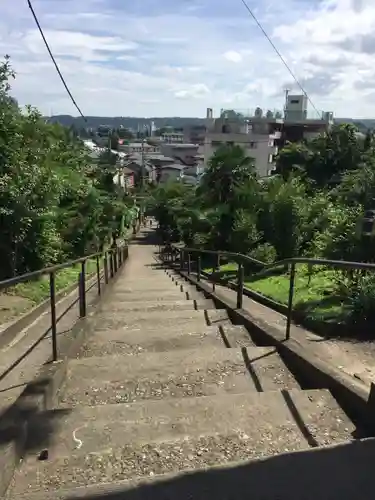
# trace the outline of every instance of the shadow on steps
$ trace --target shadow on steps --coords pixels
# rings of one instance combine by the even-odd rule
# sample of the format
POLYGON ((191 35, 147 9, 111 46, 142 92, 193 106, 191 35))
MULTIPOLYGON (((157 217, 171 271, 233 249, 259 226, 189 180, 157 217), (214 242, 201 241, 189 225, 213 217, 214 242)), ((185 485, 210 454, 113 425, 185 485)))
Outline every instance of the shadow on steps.
POLYGON ((150 230, 142 232, 141 232, 130 241, 130 245, 153 245, 153 246, 161 244, 161 240, 160 236, 156 230, 154 229, 155 230, 150 230))
MULTIPOLYGON (((66 500, 74 500, 80 498, 88 500, 100 499, 115 500, 186 500, 190 499, 199 500, 213 499, 218 500, 315 500, 320 497, 329 500, 373 500, 374 496, 373 474, 372 470, 375 459, 375 440, 370 439, 337 446, 285 454, 228 468, 217 468, 205 471, 192 472, 177 476, 147 480, 143 484, 135 483, 119 486, 104 485, 76 490, 76 493, 66 493, 57 497, 66 500)), ((158 464, 156 462, 155 471, 157 475, 158 464)))

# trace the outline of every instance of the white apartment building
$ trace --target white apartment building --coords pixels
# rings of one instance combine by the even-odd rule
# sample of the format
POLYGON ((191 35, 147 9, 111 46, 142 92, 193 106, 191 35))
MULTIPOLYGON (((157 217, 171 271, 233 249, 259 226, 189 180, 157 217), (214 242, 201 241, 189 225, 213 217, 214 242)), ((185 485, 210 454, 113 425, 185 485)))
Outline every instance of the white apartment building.
POLYGON ((286 95, 282 140, 283 145, 286 141, 293 142, 297 142, 303 139, 309 140, 313 139, 330 128, 334 122, 333 113, 324 111, 312 110, 308 111, 308 98, 304 95, 298 95, 290 94, 287 90, 286 95))
POLYGON ((279 111, 273 112, 269 110, 265 114, 261 108, 251 111, 221 110, 220 117, 215 119, 211 108, 207 108, 206 123, 206 131, 204 143, 204 161, 205 165, 220 146, 226 144, 240 145, 244 150, 247 156, 254 158, 255 167, 258 174, 261 178, 271 175, 275 167, 275 158, 278 152, 278 148, 283 146, 287 141, 292 142, 313 138, 325 131, 333 124, 333 113, 321 111, 308 112, 308 98, 304 95, 291 95, 287 91, 285 105, 283 113, 279 111))
POLYGON ((119 150, 127 154, 142 153, 146 155, 151 154, 156 154, 160 153, 160 149, 159 145, 155 144, 150 144, 145 141, 142 142, 135 142, 125 143, 119 144, 119 150))
POLYGON ((178 143, 183 143, 184 141, 184 133, 175 131, 173 132, 164 132, 160 137, 161 141, 165 142, 166 143, 173 143, 171 144, 178 143))
POLYGON ((232 110, 222 110, 219 118, 215 119, 212 116, 212 109, 207 109, 207 127, 204 145, 204 163, 206 164, 218 148, 223 145, 239 145, 244 149, 247 156, 254 158, 255 167, 257 172, 260 177, 265 177, 270 175, 274 169, 275 161, 275 157, 278 151, 277 141, 281 136, 281 128, 282 120, 256 116, 247 117, 242 113, 232 110), (280 123, 279 131, 277 126, 280 123))

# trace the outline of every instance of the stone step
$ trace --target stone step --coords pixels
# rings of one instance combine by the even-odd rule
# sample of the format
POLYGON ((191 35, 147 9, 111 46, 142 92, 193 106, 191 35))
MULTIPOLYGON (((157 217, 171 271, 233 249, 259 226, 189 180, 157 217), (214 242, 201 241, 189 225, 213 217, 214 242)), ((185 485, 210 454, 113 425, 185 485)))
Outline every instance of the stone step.
POLYGON ((253 347, 234 349, 215 348, 210 346, 168 352, 144 353, 132 356, 124 355, 113 355, 102 357, 87 357, 69 361, 65 385, 60 397, 60 406, 69 407, 80 405, 92 405, 135 402, 139 400, 204 396, 218 394, 287 389, 299 387, 297 382, 284 364, 274 347, 253 347))
MULTIPOLYGON (((327 390, 300 391, 294 390, 263 393, 251 393, 180 399, 76 408, 71 411, 63 409, 40 413, 30 420, 29 439, 23 461, 15 476, 14 485, 10 493, 12 499, 27 498, 39 491, 56 492, 61 489, 127 480, 148 479, 162 474, 196 470, 202 470, 215 466, 258 459, 287 452, 305 450, 312 446, 324 446, 349 441, 354 428, 327 390), (38 461, 37 457, 43 448, 48 448, 48 461, 38 461)), ((199 499, 214 498, 201 491, 199 495, 191 497, 199 499)), ((319 483, 321 478, 310 475, 311 484, 319 483)), ((177 498, 164 490, 163 498, 177 498)), ((283 466, 279 464, 280 474, 283 478, 283 466)), ((155 498, 147 494, 138 498, 155 498)), ((293 482, 287 486, 293 491, 293 482)), ((276 489, 275 495, 267 498, 278 498, 276 489)), ((225 498, 233 498, 229 493, 225 498)))
POLYGON ((128 291, 122 292, 124 291, 119 292, 119 291, 114 292, 117 299, 120 299, 128 302, 132 301, 136 302, 141 301, 158 301, 163 302, 179 300, 184 300, 203 299, 204 295, 198 291, 192 292, 182 292, 178 289, 170 289, 162 292, 158 291, 148 291, 150 290, 132 292, 128 291))
POLYGON ((174 328, 171 330, 134 330, 110 330, 98 331, 90 336, 88 340, 82 347, 80 351, 76 357, 104 356, 114 354, 128 354, 132 355, 147 352, 159 352, 172 351, 178 349, 185 349, 211 346, 216 347, 220 346, 225 347, 249 347, 254 345, 248 332, 243 326, 229 325, 224 325, 220 327, 205 326, 199 330, 187 331, 174 328))
POLYGON ((243 326, 239 325, 231 325, 223 325, 219 326, 219 331, 221 335, 224 345, 229 348, 235 348, 248 347, 255 346, 250 334, 247 329, 243 326))
POLYGON ((189 284, 185 282, 181 283, 178 283, 171 280, 166 283, 159 280, 148 284, 147 286, 144 284, 138 282, 130 283, 125 280, 121 280, 115 284, 112 288, 114 293, 134 292, 142 293, 140 292, 150 292, 148 291, 164 293, 162 292, 169 292, 178 290, 182 292, 197 291, 196 287, 189 284))
POLYGON ((145 314, 141 311, 115 312, 117 313, 102 311, 95 312, 89 317, 88 322, 92 330, 123 329, 135 330, 170 329, 178 329, 185 330, 206 325, 220 326, 220 324, 230 324, 230 320, 226 311, 213 309, 202 311, 191 310, 169 311, 150 311, 145 314))
POLYGON ((149 477, 140 477, 125 481, 104 482, 82 486, 23 495, 16 498, 31 500, 76 500, 80 499, 135 500, 163 500, 170 499, 189 500, 193 499, 200 500, 214 499, 219 500, 245 500, 244 491, 251 491, 251 500, 309 500, 321 498, 332 500, 374 500, 372 464, 375 460, 375 440, 370 438, 349 442, 341 443, 329 446, 292 452, 284 452, 273 457, 268 456, 252 460, 228 462, 224 465, 215 466, 205 470, 191 468, 184 471, 157 475, 149 473, 149 477), (319 480, 312 480, 312 472, 319 480))
POLYGON ((147 313, 151 311, 164 311, 201 310, 216 309, 213 301, 209 299, 190 300, 160 301, 148 301, 144 300, 143 302, 139 301, 136 302, 123 300, 115 294, 113 294, 110 301, 108 301, 101 306, 98 310, 113 311, 132 311, 139 311, 143 313, 147 313))

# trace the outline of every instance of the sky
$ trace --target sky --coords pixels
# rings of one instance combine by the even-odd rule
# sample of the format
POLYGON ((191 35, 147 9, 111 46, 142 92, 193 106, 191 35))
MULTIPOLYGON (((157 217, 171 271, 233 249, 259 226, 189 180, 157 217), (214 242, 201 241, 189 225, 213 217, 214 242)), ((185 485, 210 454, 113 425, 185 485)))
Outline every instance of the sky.
MULTIPOLYGON (((33 0, 33 6, 58 64, 75 99, 85 115, 114 116, 205 116, 207 107, 213 108, 216 117, 222 108, 250 111, 258 106, 269 110, 283 109, 285 88, 301 93, 291 76, 240 0, 33 0)), ((316 110, 333 111, 336 117, 375 118, 375 0, 248 0, 248 4, 308 94, 316 110)), ((37 107, 45 114, 77 114, 53 66, 25 0, 0 0, 0 56, 9 54, 17 76, 12 85, 12 93, 21 105, 30 104, 37 107)))

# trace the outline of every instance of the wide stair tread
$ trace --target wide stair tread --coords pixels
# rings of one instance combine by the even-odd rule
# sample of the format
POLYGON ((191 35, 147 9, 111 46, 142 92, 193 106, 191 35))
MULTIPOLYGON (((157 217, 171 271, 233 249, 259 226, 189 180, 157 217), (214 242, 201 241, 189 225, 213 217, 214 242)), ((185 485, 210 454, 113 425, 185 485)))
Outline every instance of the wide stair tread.
POLYGON ((155 301, 166 302, 178 300, 184 300, 203 299, 204 295, 198 291, 194 292, 182 292, 178 289, 167 290, 162 292, 158 291, 147 290, 141 291, 116 291, 114 294, 117 300, 121 300, 129 302, 134 301, 134 302, 143 301, 155 301))
POLYGON ((254 345, 249 333, 244 326, 230 324, 219 327, 215 326, 203 326, 197 329, 193 324, 190 330, 182 329, 178 326, 174 326, 170 329, 138 330, 128 330, 121 329, 96 331, 82 347, 77 357, 98 356, 103 356, 111 354, 137 354, 145 352, 157 352, 172 351, 176 349, 187 349, 197 347, 206 347, 210 346, 215 347, 221 346, 230 347, 248 347, 254 345))
POLYGON ((114 355, 102 357, 91 357, 69 360, 66 381, 61 399, 61 406, 75 406, 81 404, 87 405, 132 402, 147 399, 176 398, 211 395, 221 393, 239 393, 253 390, 262 391, 300 387, 273 347, 253 347, 238 349, 229 349, 208 347, 164 352, 139 354, 134 356, 122 355, 114 355))
POLYGON ((155 280, 151 282, 149 280, 139 281, 130 282, 126 280, 121 280, 112 287, 112 293, 120 293, 133 292, 137 293, 144 292, 146 293, 151 292, 155 293, 157 292, 161 293, 174 291, 187 292, 196 292, 197 290, 195 286, 191 285, 184 281, 182 282, 178 282, 170 280, 166 281, 155 280))
POLYGON ((93 330, 122 328, 143 330, 147 329, 168 328, 179 328, 190 329, 193 324, 198 327, 204 325, 214 325, 219 326, 225 323, 230 323, 228 315, 225 310, 192 310, 152 311, 146 313, 143 311, 117 311, 114 313, 106 310, 94 312, 89 319, 88 322, 93 330))
POLYGON ((193 398, 76 408, 72 410, 55 410, 39 414, 30 423, 30 437, 25 458, 15 477, 12 498, 29 495, 40 490, 51 490, 127 480, 194 469, 199 469, 269 456, 281 453, 301 450, 343 442, 351 438, 353 426, 338 406, 328 390, 299 391, 293 390, 262 393, 252 393, 193 398), (38 461, 37 456, 42 446, 49 446, 49 459, 44 462, 38 461), (77 439, 82 443, 77 450, 77 439))
POLYGON ((195 310, 199 310, 216 309, 213 300, 201 298, 202 299, 186 300, 165 301, 145 300, 142 302, 127 301, 115 295, 111 299, 111 301, 102 305, 98 310, 109 311, 140 311, 143 313, 147 313, 151 311, 195 310))

